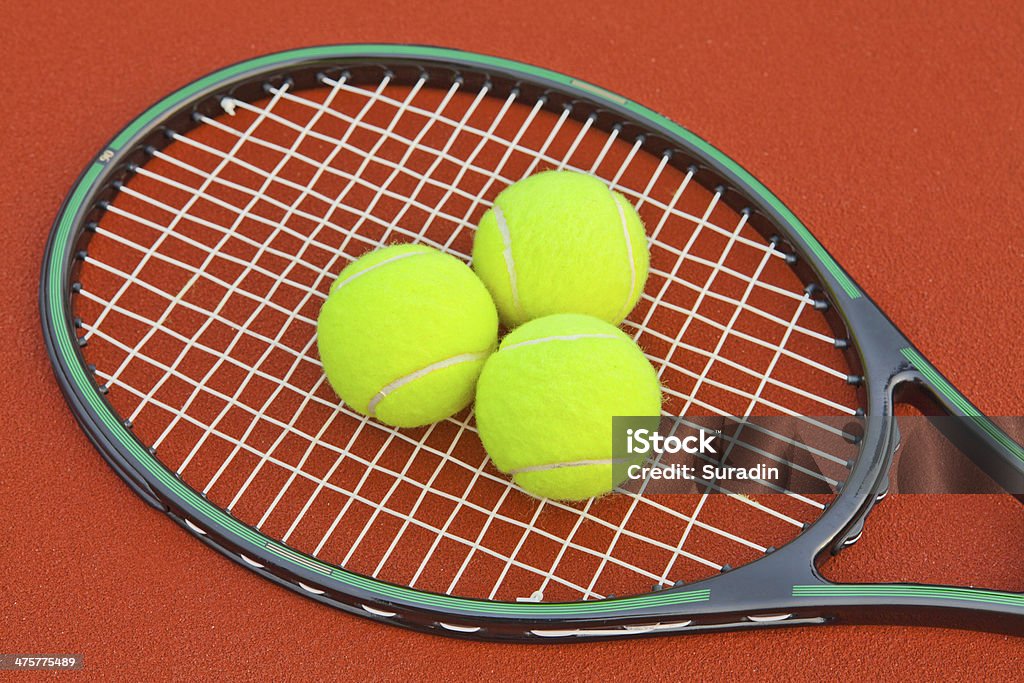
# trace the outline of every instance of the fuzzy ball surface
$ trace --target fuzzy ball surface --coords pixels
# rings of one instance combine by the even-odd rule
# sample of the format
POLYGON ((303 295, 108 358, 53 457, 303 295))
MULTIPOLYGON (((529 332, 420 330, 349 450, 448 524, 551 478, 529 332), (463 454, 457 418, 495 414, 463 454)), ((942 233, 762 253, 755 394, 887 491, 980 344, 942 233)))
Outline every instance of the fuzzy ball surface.
POLYGON ((546 171, 520 180, 504 190, 481 219, 473 244, 473 267, 493 296, 503 324, 509 329, 535 318, 560 313, 588 314, 616 325, 632 311, 643 290, 649 270, 649 254, 644 227, 635 209, 623 195, 608 188, 603 181, 591 175, 569 171, 546 171))
POLYGON ((481 281, 466 264, 453 256, 421 245, 396 245, 370 252, 345 268, 331 287, 317 321, 317 345, 326 375, 335 392, 354 410, 396 427, 417 427, 441 420, 466 407, 473 398, 476 381, 487 357, 493 352, 497 341, 498 319, 493 301, 481 281))
POLYGON ((608 493, 621 482, 625 467, 613 467, 612 442, 612 417, 617 416, 660 417, 661 388, 656 372, 639 347, 621 330, 597 318, 576 314, 561 314, 540 318, 524 324, 505 337, 498 351, 487 360, 477 385, 475 410, 478 431, 489 456, 500 471, 512 475, 518 485, 535 496, 564 500, 580 500, 608 493))

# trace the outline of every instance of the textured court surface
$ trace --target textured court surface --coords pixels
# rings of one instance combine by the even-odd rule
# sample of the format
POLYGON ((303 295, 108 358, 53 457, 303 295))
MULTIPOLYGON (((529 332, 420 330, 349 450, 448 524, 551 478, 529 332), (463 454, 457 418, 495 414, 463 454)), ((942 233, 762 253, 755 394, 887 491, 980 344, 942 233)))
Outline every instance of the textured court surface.
MULTIPOLYGON (((257 54, 311 43, 384 41, 444 44, 549 66, 616 90, 684 123, 732 155, 779 194, 933 361, 990 414, 1020 414, 1024 399, 1018 382, 1000 383, 1020 376, 1024 359, 1014 344, 1024 295, 1015 280, 1024 259, 1019 210, 1021 82, 1010 75, 1022 61, 1019 17, 1011 9, 967 16, 931 10, 931 17, 888 15, 885 7, 814 16, 783 8, 766 17, 705 7, 672 17, 637 7, 615 30, 578 12, 555 10, 550 23, 566 29, 522 28, 541 9, 525 5, 501 18, 453 8, 409 9, 397 4, 377 11, 310 8, 294 16, 219 8, 204 29, 185 11, 159 14, 121 8, 30 18, 26 12, 6 20, 16 28, 2 50, 9 97, 5 188, 4 206, 11 246, 4 254, 12 337, 5 354, 16 399, 7 403, 3 523, 12 529, 3 553, 14 605, 0 619, 3 650, 82 651, 92 672, 125 673, 142 666, 167 673, 248 671, 278 677, 304 670, 382 676, 453 670, 462 677, 494 676, 528 661, 541 673, 649 676, 668 670, 702 677, 804 673, 816 678, 843 667, 865 675, 879 669, 893 677, 960 670, 1009 677, 1024 646, 1003 636, 876 627, 731 634, 544 649, 465 643, 408 633, 339 614, 266 584, 210 553, 136 500, 101 462, 68 416, 38 344, 35 286, 45 233, 64 193, 81 167, 117 128, 167 91, 217 67, 257 54), (369 668, 373 652, 394 651, 390 669, 369 668)), ((877 508, 864 541, 833 563, 838 577, 966 582, 1017 590, 1024 588, 1020 543, 999 544, 998 539, 1022 537, 1024 514, 1008 501, 902 498, 877 508), (898 562, 894 547, 911 555, 898 562)))

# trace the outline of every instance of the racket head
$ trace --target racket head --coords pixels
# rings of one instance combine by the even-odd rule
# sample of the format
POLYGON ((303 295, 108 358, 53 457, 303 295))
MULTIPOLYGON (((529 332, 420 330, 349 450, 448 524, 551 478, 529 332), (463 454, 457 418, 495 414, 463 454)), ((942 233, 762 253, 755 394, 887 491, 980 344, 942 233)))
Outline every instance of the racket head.
POLYGON ((453 635, 538 639, 579 638, 578 628, 626 634, 824 620, 810 600, 805 606, 791 600, 794 583, 818 583, 815 561, 857 535, 871 504, 884 487, 886 467, 896 438, 889 419, 867 420, 859 454, 852 462, 840 496, 781 550, 696 584, 603 600, 554 603, 496 601, 419 590, 325 563, 229 515, 168 468, 135 433, 108 398, 79 346, 74 297, 78 294, 77 275, 89 237, 133 175, 171 142, 170 132, 191 131, 203 117, 223 117, 225 98, 243 103, 257 102, 284 88, 295 91, 324 86, 324 78, 354 84, 388 82, 409 87, 425 78, 441 92, 455 84, 499 102, 513 95, 556 117, 570 111, 569 118, 638 148, 652 160, 687 177, 719 199, 780 252, 806 289, 807 301, 828 323, 845 359, 860 415, 891 417, 894 388, 904 381, 920 383, 921 373, 899 350, 911 347, 789 209, 749 173, 702 139, 653 111, 578 79, 506 60, 439 48, 385 45, 349 45, 312 48, 266 56, 223 69, 175 92, 146 111, 113 139, 82 174, 59 212, 44 257, 40 296, 44 336, 57 378, 74 414, 105 459, 136 493, 223 554, 269 579, 328 604, 375 619, 453 635), (778 606, 786 598, 794 609, 779 619, 778 606), (756 596, 746 587, 754 574, 762 587, 756 596))

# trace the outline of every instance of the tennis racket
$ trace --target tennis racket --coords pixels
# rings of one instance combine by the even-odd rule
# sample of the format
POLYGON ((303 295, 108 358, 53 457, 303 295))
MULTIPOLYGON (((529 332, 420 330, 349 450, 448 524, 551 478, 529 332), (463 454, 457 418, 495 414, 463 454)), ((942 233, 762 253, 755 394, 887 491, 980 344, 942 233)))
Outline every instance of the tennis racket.
MULTIPOLYGON (((90 162, 64 202, 49 238, 39 291, 44 334, 56 376, 73 413, 106 461, 138 495, 217 551, 266 578, 326 604, 376 620, 452 636, 542 642, 773 626, 851 622, 940 623, 1022 633, 1024 594, 955 586, 830 582, 817 570, 822 560, 858 538, 867 514, 882 495, 898 438, 892 417, 896 400, 961 418, 958 438, 981 469, 1011 491, 1024 491, 1024 450, 973 406, 917 351, 789 210, 749 173, 700 138, 653 111, 586 82, 516 62, 446 49, 391 45, 348 45, 295 50, 243 62, 200 79, 158 102, 126 127, 90 162), (648 494, 643 486, 576 505, 530 498, 489 465, 468 411, 428 428, 398 431, 356 414, 332 395, 315 353, 315 319, 332 280, 346 264, 371 249, 400 241, 426 244, 468 259, 476 222, 503 188, 525 176, 551 167, 597 174, 636 206, 650 232, 651 274, 640 303, 623 326, 646 352, 665 386, 665 416, 792 416, 828 433, 828 416, 864 421, 853 457, 833 457, 839 471, 825 496, 782 489, 765 495, 730 495, 727 489, 675 496, 648 494)), ((760 450, 781 459, 801 443, 773 449, 771 432, 758 434, 760 450)))

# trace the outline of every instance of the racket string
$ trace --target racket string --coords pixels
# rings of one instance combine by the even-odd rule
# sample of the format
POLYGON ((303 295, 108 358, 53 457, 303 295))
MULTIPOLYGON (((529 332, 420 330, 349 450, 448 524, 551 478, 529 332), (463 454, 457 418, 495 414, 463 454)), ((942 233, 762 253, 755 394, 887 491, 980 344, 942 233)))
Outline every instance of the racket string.
MULTIPOLYGON (((666 286, 670 283, 684 284, 699 291, 701 298, 705 296, 711 296, 726 303, 735 304, 742 310, 751 312, 783 325, 789 325, 779 317, 767 312, 748 305, 745 301, 738 301, 709 291, 708 287, 697 287, 691 283, 681 280, 674 274, 663 274, 670 276, 666 280, 666 286)), ((679 311, 687 316, 687 323, 695 317, 710 325, 718 326, 721 324, 708 318, 700 317, 696 310, 673 307, 671 303, 657 301, 659 299, 650 299, 649 295, 645 295, 645 299, 652 301, 654 305, 651 310, 660 305, 679 311)), ((845 380, 847 373, 825 366, 810 359, 793 353, 783 349, 783 353, 790 357, 795 358, 814 367, 819 368, 845 380)), ((836 340, 801 326, 795 327, 803 334, 814 337, 830 344, 834 344, 836 340)), ((688 346, 681 341, 681 334, 677 334, 673 342, 676 348, 686 348, 696 353, 704 353, 704 351, 696 347, 688 346)), ((744 338, 760 345, 765 345, 764 341, 737 331, 736 333, 744 338)), ((305 262, 298 258, 296 262, 303 265, 312 270, 316 270, 321 275, 323 270, 305 262)), ((746 277, 734 271, 726 271, 741 279, 746 277)), ((767 249, 764 254, 773 254, 778 255, 778 253, 767 249)), ((656 330, 650 330, 650 334, 657 335, 661 334, 656 330)), ((788 386, 778 382, 772 381, 779 386, 788 386)), ((681 260, 686 257, 685 252, 680 255, 681 260)), ((758 282, 754 279, 745 278, 750 282, 758 282)), ((787 296, 795 296, 788 292, 783 292, 787 296)), ((835 404, 825 404, 834 409, 835 404)), ((698 231, 703 224, 699 222, 698 231)), ((805 296, 796 300, 804 300, 805 296)), ((714 264, 720 269, 720 264, 714 264)), ((655 270, 655 274, 662 274, 655 270)), ((805 397, 810 395, 804 392, 805 397)), ((155 178, 154 174, 148 175, 155 178)), ((137 192, 132 196, 138 196, 137 192)), ((752 375, 756 371, 751 371, 752 375)))
MULTIPOLYGON (((552 168, 595 173, 606 157, 610 144, 618 135, 617 130, 613 130, 602 150, 591 164, 585 166, 569 163, 593 124, 593 118, 586 119, 573 139, 568 151, 563 157, 550 156, 547 152, 569 116, 571 108, 564 108, 541 147, 536 150, 517 144, 533 120, 532 115, 513 138, 507 139, 488 131, 470 126, 463 121, 455 121, 411 105, 408 110, 445 123, 457 131, 470 132, 485 141, 497 143, 508 151, 526 154, 531 160, 522 175, 528 175, 538 170, 542 163, 552 168)), ((670 154, 659 155, 658 168, 650 177, 643 191, 638 191, 634 185, 620 182, 629 164, 643 144, 639 140, 632 144, 630 154, 606 180, 611 188, 626 195, 639 209, 648 203, 668 217, 681 218, 694 223, 701 222, 701 216, 688 213, 675 207, 675 202, 663 203, 651 195, 651 189, 670 159, 670 154)), ((366 131, 386 136, 398 143, 409 146, 443 161, 447 161, 476 174, 487 180, 494 180, 503 187, 514 183, 519 177, 503 176, 500 172, 500 165, 495 169, 474 164, 469 160, 453 156, 446 147, 441 149, 424 145, 410 138, 365 122, 366 131)), ((392 161, 377 159, 376 162, 444 190, 451 190, 450 183, 425 178, 412 169, 404 168, 392 161)), ((768 245, 762 240, 739 236, 738 241, 753 249, 768 251, 768 245)), ((289 101, 315 108, 320 105, 311 100, 287 93, 281 96, 289 101)), ((726 237, 732 232, 707 220, 706 227, 726 237)), ((333 109, 327 113, 346 123, 353 123, 353 118, 333 109)), ((365 97, 367 92, 362 88, 341 84, 342 89, 365 97)), ((470 200, 480 199, 483 195, 455 189, 454 193, 463 195, 470 200)), ((244 107, 253 114, 261 114, 264 108, 249 104, 244 107)), ((475 95, 474 104, 478 103, 488 91, 485 87, 475 95)), ((335 144, 337 140, 328 135, 321 135, 324 143, 335 144)), ((351 151, 358 155, 365 155, 365 150, 352 146, 351 151)), ((361 180, 370 190, 380 189, 368 181, 361 180)), ((539 99, 530 109, 535 112, 544 101, 539 99)), ((395 104, 398 100, 382 97, 380 101, 395 104)), ((326 78, 323 83, 333 86, 339 82, 326 78)), ((416 201, 413 197, 401 197, 407 204, 416 201)), ((215 124, 216 120, 203 117, 202 122, 215 124)), ((294 128, 295 122, 282 121, 283 125, 294 128)), ((660 230, 655 229, 651 238, 656 241, 660 230)), ((686 185, 681 185, 675 195, 676 200, 686 185)), ((467 116, 475 112, 475 107, 467 109, 467 116)), ((345 172, 339 169, 333 172, 344 176, 345 172)), ((483 206, 489 207, 491 202, 483 201, 483 206)), ((470 223, 468 227, 475 230, 475 223, 470 223)), ((687 182, 693 174, 689 172, 686 177, 687 182)), ((792 292, 781 290, 786 296, 792 292)), ((662 243, 662 248, 672 248, 662 243)), ((277 93, 272 87, 268 92, 277 93)))
MULTIPOLYGON (((173 416, 154 443, 170 442, 182 421, 200 431, 176 469, 183 474, 212 438, 232 448, 200 490, 211 494, 241 452, 255 461, 225 506, 234 512, 267 464, 288 474, 285 482, 272 490, 254 525, 264 529, 297 481, 314 487, 279 536, 290 543, 321 495, 336 494, 342 502, 315 543, 295 542, 316 557, 329 550, 343 567, 359 560, 362 547, 373 544, 381 518, 394 518, 400 525, 373 556, 369 574, 389 578, 388 567, 413 529, 427 531, 431 541, 404 581, 456 593, 484 558, 498 561, 483 596, 503 597, 514 569, 538 577, 541 594, 553 583, 588 599, 607 594, 598 589, 609 566, 658 585, 669 585, 679 558, 716 572, 725 564, 683 548, 699 530, 761 555, 769 546, 700 519, 707 494, 688 513, 641 494, 624 493, 625 510, 609 510, 603 501, 590 501, 578 507, 547 500, 531 505, 523 516, 503 512, 523 495, 490 469, 478 449, 464 448, 475 432, 467 416, 412 436, 365 420, 331 401, 311 349, 315 313, 308 304, 321 301, 329 279, 352 248, 384 245, 394 236, 437 246, 465 257, 464 240, 498 191, 517 178, 511 160, 525 153, 527 173, 549 166, 597 172, 650 216, 653 249, 668 255, 673 265, 652 267, 652 281, 661 280, 656 295, 645 294, 642 322, 626 322, 639 341, 652 338, 670 346, 666 355, 648 354, 661 371, 693 380, 689 391, 669 386, 667 393, 685 407, 722 415, 734 412, 701 397, 714 387, 770 411, 800 413, 762 395, 769 387, 853 414, 854 409, 772 376, 780 359, 791 360, 833 381, 847 375, 818 356, 786 348, 794 334, 829 347, 835 342, 828 334, 798 323, 811 298, 761 278, 767 263, 785 258, 771 243, 747 234, 746 213, 731 231, 712 221, 720 196, 715 192, 699 216, 678 206, 691 186, 692 171, 683 174, 663 202, 653 192, 668 183, 669 155, 656 156, 651 172, 640 175, 632 168, 643 158, 641 141, 623 142, 616 128, 605 136, 587 118, 572 131, 569 108, 542 121, 542 101, 524 104, 509 94, 485 129, 469 124, 489 99, 487 87, 474 94, 460 119, 441 115, 458 94, 459 84, 452 85, 434 111, 411 104, 425 84, 418 80, 402 98, 388 96, 387 78, 371 90, 327 78, 328 93, 318 101, 276 87, 264 106, 235 101, 230 109, 253 116, 247 127, 234 128, 222 118, 202 120, 205 126, 235 141, 224 149, 187 135, 175 135, 176 142, 214 161, 210 172, 172 147, 153 155, 164 169, 138 168, 139 190, 129 180, 108 212, 119 224, 99 227, 97 235, 143 255, 133 268, 119 268, 90 257, 88 263, 121 283, 109 297, 87 289, 82 294, 101 310, 84 330, 124 355, 114 371, 97 373, 137 399, 131 414, 140 425, 153 409, 173 416), (169 239, 203 250, 203 244, 177 228, 188 221, 222 235, 198 266, 162 252, 169 239), (142 277, 147 265, 158 261, 184 270, 190 280, 176 296, 142 277), (730 339, 746 340, 773 355, 762 372, 722 353, 730 339), (135 285, 163 295, 166 305, 159 315, 146 315, 121 299, 135 285), (125 343, 103 327, 115 312, 151 328, 137 343, 125 343), (358 504, 373 511, 343 552, 332 547, 332 539, 358 504), (170 364, 146 355, 158 329, 185 347, 170 364), (668 558, 664 569, 630 561, 636 554, 616 551, 628 541, 650 546, 668 558), (227 291, 216 305, 206 307, 185 299, 196 280, 207 281, 227 291), (224 364, 242 370, 246 378, 232 394, 209 387, 209 380, 224 364), (782 329, 779 341, 771 341, 734 325, 747 312, 782 329), (206 324, 194 333, 176 331, 167 322, 178 308, 206 316, 206 324), (444 578, 431 576, 431 566, 445 551, 446 541, 467 549, 444 578), (758 382, 750 392, 713 379, 718 364, 745 373, 758 382), (762 255, 752 275, 725 264, 737 244, 762 255), (256 406, 241 400, 251 377, 278 383, 270 397, 256 406), (672 519, 683 532, 670 544, 643 527, 654 515, 672 519), (140 362, 161 377, 146 391, 119 379, 140 362), (181 366, 194 350, 215 357, 214 366, 198 381, 181 366), (284 155, 271 171, 240 157, 245 145, 284 155), (202 393, 225 403, 219 415, 206 421, 188 412, 202 393), (222 352, 199 339, 214 322, 236 330, 222 352), (754 291, 796 303, 790 319, 750 300, 754 291), (705 232, 729 240, 716 259, 690 251, 705 232), (698 323, 720 334, 712 349, 684 341, 684 331, 698 323), (193 387, 180 406, 157 397, 169 377, 193 387), (296 134, 290 147, 256 135, 258 127, 270 121, 296 134), (343 92, 367 98, 363 108, 353 115, 330 107, 334 94, 343 92), (266 309, 286 317, 277 335, 262 334, 253 323, 266 309), (234 296, 250 300, 257 308, 241 325, 223 307, 234 296), (236 214, 229 229, 192 208, 202 201, 236 214), (300 402, 288 421, 267 413, 286 390, 300 402), (243 362, 231 354, 241 339, 267 347, 256 362, 243 362), (319 477, 304 469, 319 448, 333 453, 333 466, 319 477), (470 477, 461 493, 447 492, 440 484, 451 465, 470 477), (305 125, 274 111, 281 101, 313 108, 305 125), (506 551, 489 546, 490 537, 500 524, 519 531, 506 551), (275 455, 290 436, 306 443, 297 464, 275 455), (145 182, 188 197, 179 208, 145 192, 145 182), (218 425, 232 410, 246 414, 248 425, 240 436, 218 425), (327 117, 348 122, 348 132, 341 136, 317 132, 313 126, 327 117), (302 182, 279 176, 293 161, 313 168, 313 180, 302 182), (681 248, 659 239, 670 227, 679 231, 681 222, 690 225, 688 243, 681 248), (231 165, 254 174, 262 185, 255 191, 223 173, 231 165), (549 563, 525 562, 537 538, 553 545, 549 563), (700 285, 679 275, 689 263, 711 268, 711 278, 700 285), (248 441, 264 423, 281 430, 269 446, 258 447, 248 441), (234 282, 211 274, 215 258, 244 269, 234 282), (271 280, 269 295, 245 290, 244 279, 253 272, 271 280), (324 143, 334 151, 319 161, 300 150, 306 138, 324 143), (405 112, 428 119, 411 138, 398 132, 405 112), (363 470, 350 487, 337 484, 335 473, 353 461, 363 470), (297 349, 282 340, 295 322, 308 331, 308 343, 297 349), (424 510, 437 498, 452 506, 438 523, 426 522, 424 510), (331 410, 314 431, 298 426, 301 418, 318 407, 331 410), (740 296, 711 289, 716 278, 728 277, 745 285, 740 296), (422 174, 405 167, 414 152, 433 154, 433 163, 422 174), (412 448, 401 469, 384 462, 398 442, 412 448), (701 373, 671 359, 677 351, 705 358, 701 373), (419 231, 401 227, 401 219, 414 209, 427 213, 419 231), (371 431, 385 437, 368 458, 360 454, 361 441, 371 431), (379 134, 377 145, 365 150, 354 143, 354 130, 379 134), (391 478, 382 497, 363 490, 378 473, 391 478), (474 491, 488 485, 499 492, 492 506, 473 501, 474 491), (507 116, 518 109, 522 120, 512 136, 497 133, 507 116), (224 247, 231 239, 258 251, 249 259, 234 256, 224 247), (448 182, 431 177, 446 161, 460 165, 456 177, 448 182), (461 521, 468 513, 483 516, 476 533, 459 534, 461 521), (728 322, 700 308, 714 303, 735 306, 728 322), (343 152, 363 159, 353 172, 332 166, 343 152), (603 135, 591 164, 574 161, 598 134, 603 135), (481 138, 464 157, 453 150, 466 132, 481 138), (282 287, 303 296, 297 307, 273 301, 282 287), (156 240, 134 239, 124 221, 155 231, 156 240), (685 327, 663 328, 658 317, 667 312, 685 317, 685 327), (392 502, 407 485, 417 492, 407 511, 392 502), (293 263, 279 272, 258 264, 264 254, 293 263), (390 169, 384 182, 372 182, 366 172, 372 162, 390 169), (381 103, 394 109, 386 126, 369 121, 381 103), (492 168, 484 167, 487 146, 500 143, 504 150, 492 168), (344 191, 318 191, 319 181, 328 177, 347 183, 344 191), (570 527, 558 534, 548 529, 551 515, 570 518, 570 527), (373 193, 369 202, 343 201, 353 187, 373 193), (272 246, 279 234, 299 241, 301 248, 286 250, 272 246), (449 137, 427 143, 436 122, 452 128, 449 137), (270 219, 255 210, 260 204, 286 211, 284 219, 270 219), (413 473, 414 465, 425 456, 438 459, 433 471, 413 473), (310 246, 334 254, 321 264, 304 256, 310 246), (430 187, 444 192, 442 201, 419 201, 418 195, 430 187), (684 289, 699 297, 689 306, 668 298, 684 289), (387 198, 403 203, 394 216, 376 209, 387 198), (167 224, 141 215, 148 207, 173 216, 167 224), (580 575, 576 554, 592 557, 597 566, 580 575), (535 126, 548 125, 536 150, 527 141, 535 126), (273 349, 293 359, 263 370, 273 349), (378 154, 388 142, 406 145, 401 156, 378 154), (484 176, 485 184, 472 190, 461 188, 471 174, 484 176), (276 186, 301 194, 290 202, 273 197, 276 186), (270 236, 251 237, 243 232, 255 224, 271 230, 270 236), (623 144, 627 146, 613 172, 601 172, 623 144), (605 529, 609 538, 599 545, 591 541, 590 528, 605 529), (228 190, 250 198, 242 207, 223 197, 228 190), (357 218, 347 229, 333 219, 339 211, 357 218), (463 212, 443 212, 448 201, 469 202, 463 212), (288 278, 295 267, 307 272, 313 283, 288 278), (200 183, 196 186, 168 175, 174 168, 200 183), (315 222, 312 229, 290 228, 291 219, 315 222), (441 430, 448 445, 440 449, 429 442, 441 430), (558 157, 553 149, 568 134, 568 149, 558 157), (411 175, 416 187, 405 193, 398 185, 411 175), (295 382, 295 375, 316 379, 311 385, 295 382), (325 210, 305 209, 313 199, 325 210), (135 211, 122 207, 133 199, 135 211)), ((805 522, 757 500, 733 495, 729 499, 796 529, 805 522)), ((822 503, 789 491, 787 498, 817 512, 822 503)))
MULTIPOLYGON (((364 180, 360 183, 373 191, 404 199, 403 212, 411 206, 417 206, 431 211, 430 218, 422 230, 418 233, 410 233, 402 230, 404 236, 412 236, 425 243, 450 251, 454 234, 444 243, 431 242, 424 232, 429 226, 429 221, 439 216, 453 223, 460 229, 467 227, 474 228, 476 223, 470 217, 480 203, 485 208, 490 207, 490 202, 481 200, 481 195, 475 195, 469 212, 461 218, 448 214, 439 213, 438 207, 444 205, 444 200, 433 207, 417 202, 414 195, 410 198, 388 191, 386 186, 379 186, 364 180)), ((688 254, 687 250, 677 251, 671 245, 659 244, 659 248, 674 252, 683 260, 689 259, 696 263, 714 268, 719 271, 748 284, 765 289, 784 297, 799 300, 805 296, 757 279, 752 279, 743 273, 727 267, 719 262, 715 263, 696 255, 688 254)), ((693 233, 698 235, 700 228, 707 227, 727 237, 732 241, 736 241, 779 258, 786 256, 773 249, 771 245, 759 244, 732 231, 710 223, 706 215, 699 218, 686 214, 677 214, 697 223, 698 229, 693 233)), ((672 279, 674 284, 693 287, 692 283, 676 279, 674 275, 655 268, 652 272, 657 275, 672 279)), ((178 135, 179 140, 188 144, 192 144, 217 156, 224 156, 224 153, 204 145, 201 145, 178 135)), ((398 217, 392 220, 376 219, 382 225, 390 229, 400 225, 400 218, 404 214, 400 213, 398 217)), ((369 210, 358 211, 359 221, 375 219, 369 210)), ((286 181, 280 181, 295 189, 308 189, 297 183, 286 181)), ((265 176, 265 172, 250 164, 238 162, 258 173, 265 176)), ((328 196, 315 192, 309 192, 326 203, 330 202, 328 196)), ((212 119, 204 118, 204 122, 220 126, 228 130, 234 130, 219 124, 212 119)), ((697 290, 703 295, 715 296, 715 292, 709 292, 705 287, 697 290)), ((823 335, 817 335, 824 341, 835 344, 835 339, 823 335)), ((672 213, 671 207, 665 206, 665 217, 672 213)), ((266 143, 271 148, 280 151, 283 147, 266 143)), ((778 319, 767 312, 760 312, 770 319, 778 319)), ((350 231, 354 234, 358 234, 359 223, 350 231)), ((668 157, 662 157, 662 161, 659 165, 659 169, 663 168, 664 163, 668 157)), ((253 111, 262 113, 262 109, 255 107, 249 107, 253 111)), ((319 164, 314 160, 306 158, 311 165, 319 164)), ((396 168, 391 176, 392 180, 400 169, 396 168)), ((493 176, 487 180, 491 183, 499 176, 493 176)), ((708 206, 708 213, 715 208, 713 204, 708 206)), ((613 183, 612 186, 619 190, 623 188, 613 183)), ((508 180, 502 180, 506 185, 514 181, 508 180)), ((348 174, 337 172, 342 177, 348 174)), ((331 138, 324 136, 325 140, 331 141, 331 138)), ((634 144, 633 151, 638 147, 634 144)), ((811 334, 811 332, 802 330, 806 333, 811 334)), ((332 210, 328 215, 336 208, 332 206, 332 210)), ((622 166, 620 171, 626 167, 622 166)))

